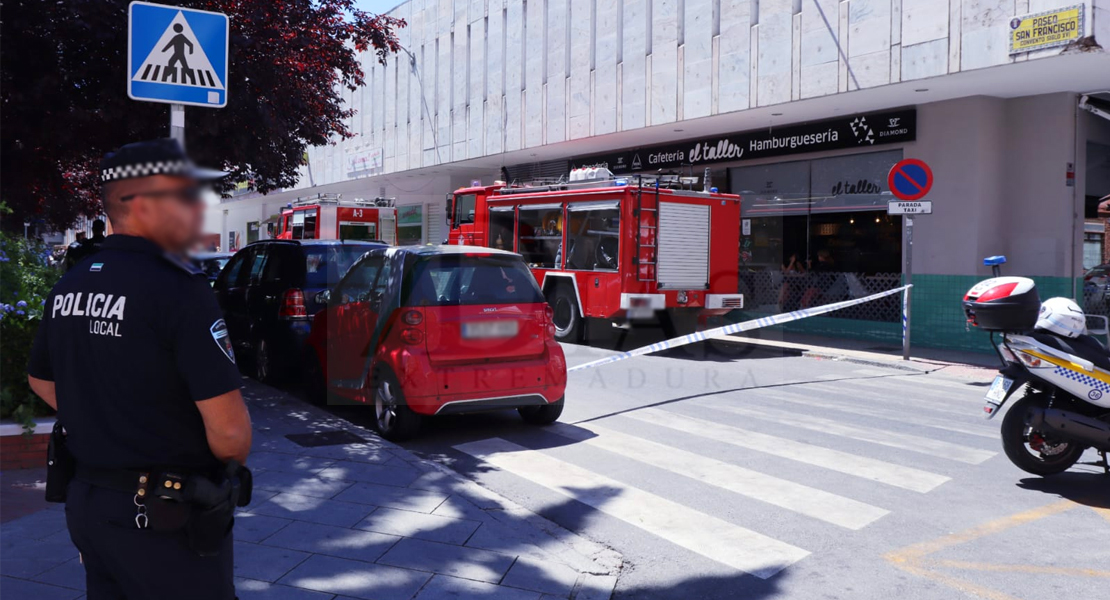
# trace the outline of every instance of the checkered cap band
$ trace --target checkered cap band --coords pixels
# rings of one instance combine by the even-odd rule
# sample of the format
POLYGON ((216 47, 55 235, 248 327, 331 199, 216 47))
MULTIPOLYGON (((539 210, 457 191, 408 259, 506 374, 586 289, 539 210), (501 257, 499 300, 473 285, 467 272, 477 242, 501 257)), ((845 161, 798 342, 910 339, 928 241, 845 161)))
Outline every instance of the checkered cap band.
POLYGON ((190 162, 183 160, 173 160, 169 161, 158 161, 117 166, 101 170, 101 182, 106 182, 131 178, 159 175, 186 175, 192 172, 193 167, 190 162))

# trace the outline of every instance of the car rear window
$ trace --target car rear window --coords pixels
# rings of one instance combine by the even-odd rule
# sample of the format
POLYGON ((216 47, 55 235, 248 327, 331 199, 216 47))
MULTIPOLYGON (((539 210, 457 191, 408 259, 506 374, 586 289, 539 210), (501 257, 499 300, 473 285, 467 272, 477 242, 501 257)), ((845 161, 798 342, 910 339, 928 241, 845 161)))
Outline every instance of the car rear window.
POLYGON ((429 306, 519 304, 539 303, 545 301, 533 276, 519 257, 447 255, 421 259, 414 266, 404 284, 406 306, 429 306))
POLYGON ((325 288, 335 285, 347 270, 356 260, 374 247, 367 245, 337 245, 304 246, 306 282, 306 287, 325 288))

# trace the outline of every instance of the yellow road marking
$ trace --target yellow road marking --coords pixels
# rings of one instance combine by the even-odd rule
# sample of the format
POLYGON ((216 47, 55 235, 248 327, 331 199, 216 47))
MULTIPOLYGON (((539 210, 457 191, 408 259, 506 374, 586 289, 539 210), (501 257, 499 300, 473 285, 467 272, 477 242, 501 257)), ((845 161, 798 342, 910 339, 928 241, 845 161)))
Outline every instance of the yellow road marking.
MULTIPOLYGON (((1110 577, 1110 571, 1086 569, 1046 567, 1031 565, 1008 565, 932 559, 926 558, 931 554, 988 536, 1000 533, 1021 525, 1079 508, 1084 505, 1068 500, 1064 500, 1034 509, 997 519, 961 532, 946 535, 936 539, 911 545, 884 555, 885 559, 900 570, 950 587, 965 593, 977 595, 987 600, 1021 600, 1006 593, 955 577, 932 569, 943 568, 991 572, 1005 572, 1092 577, 1110 577)), ((1110 522, 1110 509, 1092 508, 1110 522)))
POLYGON ((1032 565, 1008 564, 973 563, 964 561, 950 560, 928 560, 921 563, 930 566, 955 569, 994 572, 1010 572, 1036 574, 1110 578, 1110 571, 1080 568, 1048 567, 1032 565))
POLYGON ((944 536, 937 539, 912 545, 900 550, 884 555, 887 560, 894 563, 904 563, 911 560, 919 559, 944 549, 1008 530, 1019 525, 1071 510, 1082 506, 1069 500, 1065 500, 1035 509, 1001 518, 964 531, 944 536))

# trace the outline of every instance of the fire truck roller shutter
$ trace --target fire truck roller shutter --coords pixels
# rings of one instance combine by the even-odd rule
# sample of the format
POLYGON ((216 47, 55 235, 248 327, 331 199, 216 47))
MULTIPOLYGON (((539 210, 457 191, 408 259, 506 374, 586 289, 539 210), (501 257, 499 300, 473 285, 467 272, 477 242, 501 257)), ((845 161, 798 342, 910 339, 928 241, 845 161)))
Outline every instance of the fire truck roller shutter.
POLYGON ((710 206, 669 202, 660 202, 659 209, 657 272, 658 288, 663 289, 708 289, 709 270, 710 226, 710 206))

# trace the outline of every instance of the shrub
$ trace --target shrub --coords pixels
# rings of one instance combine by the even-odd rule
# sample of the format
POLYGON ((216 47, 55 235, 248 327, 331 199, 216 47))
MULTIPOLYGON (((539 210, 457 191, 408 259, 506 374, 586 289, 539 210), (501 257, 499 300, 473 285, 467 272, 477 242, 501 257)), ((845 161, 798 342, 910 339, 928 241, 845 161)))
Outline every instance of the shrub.
POLYGON ((31 391, 27 382, 26 368, 33 340, 43 314, 45 299, 61 274, 60 270, 50 265, 48 248, 40 242, 20 238, 6 233, 0 233, 0 418, 13 418, 28 428, 33 427, 33 417, 51 414, 52 410, 31 391))

